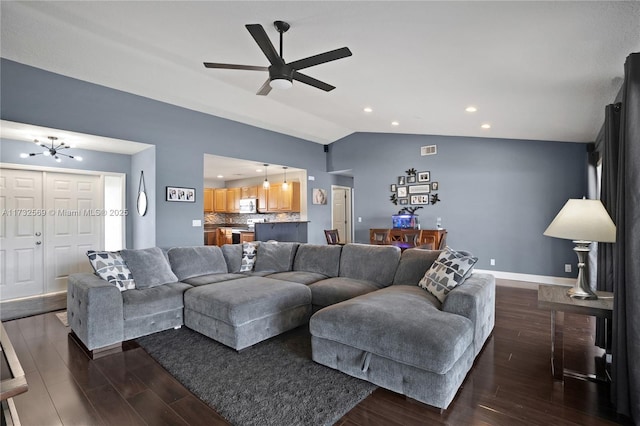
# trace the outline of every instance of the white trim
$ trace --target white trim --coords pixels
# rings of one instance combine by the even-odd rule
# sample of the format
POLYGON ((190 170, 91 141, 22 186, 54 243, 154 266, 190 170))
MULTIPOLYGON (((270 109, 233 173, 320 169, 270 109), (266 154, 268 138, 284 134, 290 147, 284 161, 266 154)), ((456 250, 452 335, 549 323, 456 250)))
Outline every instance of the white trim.
POLYGON ((71 174, 94 175, 122 176, 126 176, 126 173, 115 172, 99 171, 95 171, 79 169, 73 169, 53 167, 34 165, 23 164, 5 163, 0 163, 0 168, 11 169, 29 170, 34 171, 50 172, 71 174))
POLYGON ((56 295, 62 294, 66 294, 68 290, 64 290, 60 291, 48 293, 45 293, 29 296, 4 300, 1 302, 2 304, 11 302, 28 300, 33 299, 44 298, 56 295))
POLYGON ((474 272, 492 274, 495 278, 513 281, 521 281, 517 285, 514 283, 499 282, 498 285, 513 287, 537 289, 538 284, 545 284, 567 286, 574 286, 576 279, 574 278, 570 278, 545 276, 498 271, 474 269, 474 272))

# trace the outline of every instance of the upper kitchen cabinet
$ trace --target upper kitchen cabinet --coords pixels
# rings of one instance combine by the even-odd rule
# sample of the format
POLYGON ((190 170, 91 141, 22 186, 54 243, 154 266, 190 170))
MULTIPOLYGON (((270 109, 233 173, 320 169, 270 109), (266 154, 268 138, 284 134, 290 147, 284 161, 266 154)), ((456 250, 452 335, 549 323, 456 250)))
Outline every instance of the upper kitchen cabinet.
POLYGON ((226 201, 226 213, 236 213, 240 211, 241 188, 227 188, 226 201))
POLYGON ((227 210, 227 188, 215 188, 214 191, 214 211, 218 213, 225 213, 227 210))
POLYGON ((204 188, 204 197, 203 195, 204 211, 206 213, 211 213, 215 211, 215 202, 214 189, 212 188, 204 188))
POLYGON ((240 195, 242 199, 253 198, 258 198, 258 186, 246 186, 241 188, 241 193, 240 195))
POLYGON ((291 182, 286 190, 283 190, 281 184, 271 184, 270 188, 266 190, 261 187, 258 188, 258 204, 260 212, 300 212, 300 182, 291 182))

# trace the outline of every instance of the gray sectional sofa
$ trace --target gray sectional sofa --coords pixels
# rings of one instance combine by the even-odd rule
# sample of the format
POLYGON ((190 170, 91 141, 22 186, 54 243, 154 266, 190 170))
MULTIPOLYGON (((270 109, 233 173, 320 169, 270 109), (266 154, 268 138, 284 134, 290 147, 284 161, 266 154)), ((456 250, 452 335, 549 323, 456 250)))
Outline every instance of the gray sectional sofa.
POLYGON ((94 274, 74 274, 69 277, 67 299, 68 317, 73 336, 92 354, 117 350, 123 341, 184 325, 234 349, 241 350, 288 330, 309 323, 314 361, 437 407, 446 408, 452 400, 493 328, 495 305, 495 281, 492 275, 474 273, 449 293, 443 303, 416 285, 441 252, 411 248, 401 254, 397 247, 356 244, 337 246, 290 243, 259 243, 254 267, 244 272, 242 244, 199 247, 178 247, 163 251, 157 248, 121 252, 136 282, 136 289, 123 291, 94 274))

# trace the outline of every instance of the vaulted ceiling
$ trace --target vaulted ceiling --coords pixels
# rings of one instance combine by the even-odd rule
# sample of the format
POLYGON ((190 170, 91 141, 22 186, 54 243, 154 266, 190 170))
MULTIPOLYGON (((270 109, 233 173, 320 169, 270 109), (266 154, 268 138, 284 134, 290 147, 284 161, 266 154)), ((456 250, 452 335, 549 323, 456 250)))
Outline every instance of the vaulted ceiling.
POLYGON ((5 58, 61 74, 324 144, 333 142, 354 132, 429 134, 584 142, 593 141, 604 119, 603 106, 612 102, 622 83, 624 60, 629 53, 640 50, 640 2, 402 2, 246 1, 98 2, 2 2, 1 7, 1 55, 5 58), (205 69, 204 61, 266 66, 268 62, 246 29, 244 24, 262 24, 277 48, 274 20, 284 20, 292 24, 284 39, 284 57, 287 62, 348 45, 354 56, 307 69, 305 73, 337 87, 328 93, 300 83, 285 91, 272 90, 268 97, 255 94, 267 77, 267 72, 205 69), (477 112, 465 112, 467 106, 476 106, 477 112), (486 122, 491 129, 479 127, 486 122))

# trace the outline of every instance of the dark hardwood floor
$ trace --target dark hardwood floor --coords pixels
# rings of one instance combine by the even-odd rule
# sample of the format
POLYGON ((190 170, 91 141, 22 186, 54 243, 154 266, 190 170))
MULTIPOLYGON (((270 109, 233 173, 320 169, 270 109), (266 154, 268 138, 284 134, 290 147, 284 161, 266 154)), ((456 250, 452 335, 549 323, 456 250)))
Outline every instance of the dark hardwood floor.
MULTIPOLYGON (((625 420, 617 418, 610 405, 607 385, 567 378, 564 383, 552 381, 550 369, 550 312, 537 310, 537 291, 499 286, 497 290, 496 325, 493 333, 450 407, 444 412, 382 389, 377 390, 343 417, 337 424, 342 426, 373 425, 576 425, 627 424, 625 420)), ((23 425, 197 425, 222 425, 228 422, 191 394, 133 342, 125 343, 123 352, 92 361, 68 336, 68 332, 53 312, 6 322, 5 327, 27 375, 29 391, 14 398, 23 425)), ((596 360, 603 352, 593 345, 594 318, 567 314, 565 318, 565 367, 594 373, 596 360)))

